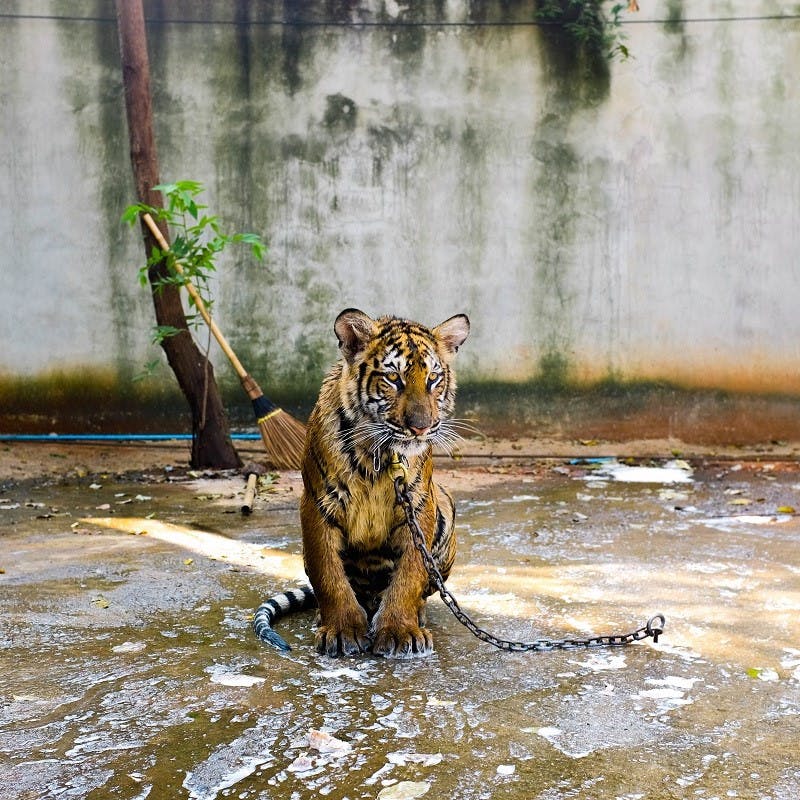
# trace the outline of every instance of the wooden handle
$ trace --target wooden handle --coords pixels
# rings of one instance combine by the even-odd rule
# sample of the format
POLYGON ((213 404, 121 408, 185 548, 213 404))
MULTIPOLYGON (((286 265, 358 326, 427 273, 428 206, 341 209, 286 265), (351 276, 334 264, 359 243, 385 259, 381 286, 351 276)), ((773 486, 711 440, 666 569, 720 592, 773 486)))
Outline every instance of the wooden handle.
MULTIPOLYGON (((230 361, 240 379, 245 379, 248 374, 230 346, 226 339, 209 314, 204 301, 191 282, 187 280, 184 285, 209 329, 223 351, 230 361)), ((146 212, 141 216, 163 252, 168 252, 171 248, 150 214, 146 212)), ((178 275, 184 276, 183 268, 178 261, 174 259, 173 266, 178 275)))
POLYGON ((247 480, 245 494, 241 508, 241 512, 246 515, 250 514, 252 512, 255 499, 257 483, 257 475, 253 473, 249 473, 247 476, 247 480))

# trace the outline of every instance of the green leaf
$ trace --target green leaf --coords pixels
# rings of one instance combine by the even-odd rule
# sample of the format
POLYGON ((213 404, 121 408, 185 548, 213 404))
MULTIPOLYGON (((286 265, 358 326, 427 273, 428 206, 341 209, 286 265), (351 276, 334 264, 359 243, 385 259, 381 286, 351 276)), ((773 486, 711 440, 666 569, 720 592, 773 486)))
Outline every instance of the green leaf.
POLYGON ((215 216, 204 215, 197 221, 197 225, 190 229, 191 232, 198 235, 202 233, 204 229, 210 227, 215 232, 217 232, 218 222, 218 218, 215 216))
POLYGON ((204 190, 204 185, 200 182, 186 179, 188 180, 181 180, 176 183, 176 191, 191 195, 196 195, 201 194, 204 190))
POLYGON ((152 375, 158 367, 160 363, 160 359, 155 359, 146 363, 142 371, 133 376, 132 381, 135 382, 140 382, 147 379, 152 376, 152 375))
POLYGON ((180 261, 184 260, 191 253, 192 243, 185 236, 178 234, 173 237, 170 248, 173 255, 180 261))
MULTIPOLYGON (((153 292, 160 292, 167 286, 184 286, 190 283, 200 296, 199 302, 189 295, 189 309, 196 308, 202 303, 208 311, 213 303, 209 289, 209 278, 216 270, 216 259, 231 243, 248 245, 254 257, 261 260, 267 251, 267 244, 255 233, 226 234, 222 232, 218 217, 204 212, 207 207, 196 199, 205 189, 200 182, 188 180, 180 180, 170 183, 163 183, 152 188, 164 194, 166 208, 156 208, 140 203, 129 206, 122 216, 122 221, 134 225, 143 213, 150 213, 154 219, 167 223, 172 242, 168 250, 153 247, 145 265, 139 268, 138 279, 142 286, 150 285, 153 292), (163 270, 161 266, 165 260, 169 270, 163 270), (181 274, 174 269, 178 263, 181 267, 181 274), (158 273, 150 270, 158 265, 158 273)), ((153 330, 153 343, 160 344, 185 330, 171 326, 156 326, 153 330)), ((195 329, 203 322, 201 314, 190 313, 184 315, 188 326, 195 329)))
POLYGON ((141 211, 141 207, 138 205, 131 205, 126 208, 121 217, 121 222, 133 225, 138 221, 141 211))
POLYGON ((171 184, 160 184, 153 187, 154 191, 160 192, 167 196, 174 194, 178 190, 177 184, 173 183, 171 184))
POLYGON ((155 326, 152 342, 155 344, 161 344, 166 339, 179 334, 183 332, 183 329, 165 325, 163 326, 155 326))
POLYGON ((259 235, 252 233, 241 233, 232 237, 233 241, 249 245, 253 254, 258 260, 262 260, 268 248, 259 235))

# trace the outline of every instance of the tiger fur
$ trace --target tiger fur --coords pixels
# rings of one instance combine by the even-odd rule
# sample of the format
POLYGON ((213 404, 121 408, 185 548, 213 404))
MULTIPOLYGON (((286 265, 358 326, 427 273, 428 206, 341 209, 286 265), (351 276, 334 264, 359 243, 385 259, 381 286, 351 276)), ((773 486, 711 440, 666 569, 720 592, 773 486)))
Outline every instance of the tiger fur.
POLYGON ((467 315, 455 315, 433 329, 389 315, 375 320, 358 309, 345 309, 333 324, 342 357, 324 379, 318 400, 310 416, 301 472, 304 486, 300 507, 305 571, 311 584, 270 598, 257 609, 253 627, 260 639, 288 651, 289 647, 271 626, 285 612, 318 605, 317 652, 333 656, 370 652, 383 656, 410 657, 432 653, 433 639, 425 624, 425 601, 433 590, 396 498, 388 464, 396 454, 407 470, 406 484, 425 540, 444 578, 448 576, 455 558, 454 507, 450 494, 433 480, 432 445, 446 445, 456 438, 449 418, 453 410, 456 384, 451 362, 470 331, 467 315))

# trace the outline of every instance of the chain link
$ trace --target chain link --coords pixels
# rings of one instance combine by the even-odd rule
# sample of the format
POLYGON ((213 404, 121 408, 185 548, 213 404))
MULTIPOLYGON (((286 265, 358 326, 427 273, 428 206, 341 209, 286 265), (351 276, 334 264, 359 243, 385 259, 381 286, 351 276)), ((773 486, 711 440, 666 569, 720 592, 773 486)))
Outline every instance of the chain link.
POLYGON ((475 636, 499 649, 511 652, 543 652, 600 647, 618 647, 648 638, 657 642, 665 626, 665 618, 663 614, 655 614, 645 625, 630 633, 605 635, 586 638, 542 639, 526 642, 502 639, 480 627, 462 610, 453 594, 446 588, 444 579, 433 557, 427 547, 423 533, 416 519, 412 501, 405 482, 405 473, 394 476, 396 500, 403 510, 415 545, 422 558, 431 583, 456 619, 475 636))

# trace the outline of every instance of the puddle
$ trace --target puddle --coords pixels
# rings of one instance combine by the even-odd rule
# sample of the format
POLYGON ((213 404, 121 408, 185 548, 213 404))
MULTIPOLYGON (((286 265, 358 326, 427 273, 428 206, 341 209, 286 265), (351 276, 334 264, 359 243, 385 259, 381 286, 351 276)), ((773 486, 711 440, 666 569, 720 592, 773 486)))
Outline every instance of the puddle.
POLYGON ((610 480, 623 483, 660 484, 692 483, 692 468, 687 462, 680 460, 669 461, 662 466, 631 465, 619 462, 615 459, 593 459, 595 468, 583 477, 588 482, 610 480))
POLYGON ((800 600, 800 519, 774 510, 797 503, 800 483, 792 472, 710 470, 663 465, 684 480, 626 481, 631 472, 601 464, 602 478, 575 482, 577 467, 536 481, 516 480, 458 495, 460 554, 449 585, 467 611, 495 634, 518 640, 628 632, 659 611, 668 619, 660 643, 642 642, 623 648, 528 654, 503 654, 478 641, 456 622, 437 597, 428 606, 436 653, 423 660, 329 659, 313 653, 312 613, 289 617, 279 627, 294 649, 285 655, 261 646, 250 633, 250 614, 264 596, 298 577, 300 530, 292 504, 242 517, 224 485, 23 487, 3 495, 0 621, 0 799, 192 798, 386 800, 393 797, 536 800, 689 797, 796 798, 800 788, 795 749, 800 703, 800 655, 796 634, 800 600), (730 498, 747 497, 762 507, 757 514, 730 515, 730 498))
POLYGON ((792 522, 794 518, 793 515, 785 514, 764 515, 748 514, 714 517, 706 518, 699 520, 703 525, 723 531, 745 530, 750 526, 772 526, 792 522))

